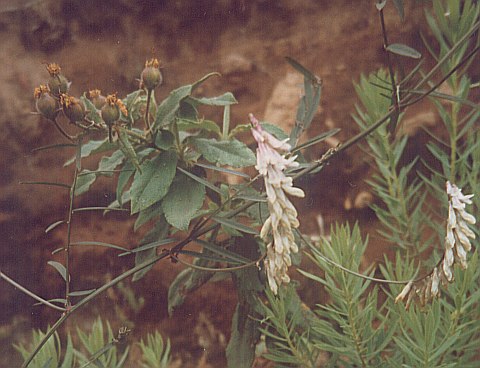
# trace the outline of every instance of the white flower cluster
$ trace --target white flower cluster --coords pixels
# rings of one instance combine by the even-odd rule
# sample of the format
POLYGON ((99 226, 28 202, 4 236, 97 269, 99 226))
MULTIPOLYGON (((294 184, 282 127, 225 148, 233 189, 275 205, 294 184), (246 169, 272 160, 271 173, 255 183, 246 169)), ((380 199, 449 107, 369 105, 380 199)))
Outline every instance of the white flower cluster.
POLYGON ((466 204, 472 204, 471 198, 475 195, 463 195, 461 189, 447 181, 446 186, 449 207, 448 211, 447 230, 444 247, 445 249, 441 264, 441 269, 435 267, 431 274, 417 284, 411 281, 406 285, 402 291, 396 298, 395 302, 407 298, 406 306, 409 306, 414 296, 418 296, 421 304, 423 305, 428 301, 439 295, 439 283, 446 284, 453 281, 453 264, 458 263, 463 269, 467 268, 466 253, 471 250, 471 246, 470 239, 475 239, 475 233, 469 228, 468 224, 472 225, 476 223, 475 217, 465 211, 466 204))
POLYGON ((445 276, 449 282, 453 281, 453 275, 452 270, 453 264, 457 261, 463 269, 467 269, 466 253, 471 250, 471 244, 469 238, 475 239, 475 233, 468 227, 468 223, 472 225, 476 223, 475 217, 465 211, 466 204, 472 204, 471 198, 475 195, 463 195, 461 189, 447 181, 446 188, 449 200, 449 207, 447 227, 447 232, 445 240, 445 250, 442 268, 445 276))
POLYGON ((281 141, 262 129, 258 121, 251 113, 249 115, 252 126, 252 133, 258 145, 257 152, 257 163, 255 167, 264 178, 270 215, 262 227, 260 236, 267 244, 267 252, 265 262, 265 266, 269 285, 272 291, 277 295, 279 284, 291 282, 287 272, 291 262, 290 254, 298 252, 298 247, 295 243, 292 229, 298 227, 297 212, 292 203, 286 195, 287 194, 298 197, 304 197, 304 192, 300 189, 293 186, 292 179, 284 174, 285 169, 298 166, 295 155, 287 159, 282 153, 290 152, 291 146, 287 143, 288 139, 281 141))

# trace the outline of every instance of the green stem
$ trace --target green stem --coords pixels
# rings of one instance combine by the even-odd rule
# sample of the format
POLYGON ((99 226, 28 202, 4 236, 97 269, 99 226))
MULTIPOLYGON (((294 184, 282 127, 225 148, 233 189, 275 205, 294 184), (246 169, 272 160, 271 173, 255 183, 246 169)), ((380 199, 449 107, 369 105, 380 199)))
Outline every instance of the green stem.
POLYGON ((67 239, 65 251, 65 267, 66 271, 65 290, 65 308, 67 309, 71 307, 70 298, 70 256, 71 234, 72 224, 74 208, 74 202, 76 185, 78 177, 78 172, 79 170, 78 165, 75 165, 74 177, 72 185, 70 191, 70 199, 68 215, 67 226, 67 239))

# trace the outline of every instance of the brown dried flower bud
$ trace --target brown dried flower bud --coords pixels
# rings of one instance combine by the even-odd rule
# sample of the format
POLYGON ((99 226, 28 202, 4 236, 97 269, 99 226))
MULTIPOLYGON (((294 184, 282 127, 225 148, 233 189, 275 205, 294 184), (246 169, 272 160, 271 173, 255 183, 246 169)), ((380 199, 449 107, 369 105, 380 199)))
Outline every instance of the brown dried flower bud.
POLYGON ((103 119, 107 125, 111 125, 115 122, 120 118, 120 113, 119 108, 117 105, 117 100, 118 100, 115 93, 114 94, 108 95, 106 98, 106 102, 102 108, 101 109, 101 115, 103 119))
POLYGON ((155 57, 150 60, 146 60, 145 67, 141 74, 141 82, 140 86, 148 90, 152 90, 162 83, 163 79, 162 74, 159 68, 160 63, 155 57))
POLYGON ((106 97, 102 95, 100 90, 98 89, 94 89, 89 91, 89 98, 92 102, 96 108, 100 110, 105 104, 106 102, 106 97))
POLYGON ((48 86, 40 85, 39 87, 35 88, 34 92, 34 96, 36 100, 36 108, 39 113, 45 117, 50 120, 55 120, 58 113, 59 109, 58 101, 51 95, 48 86))
POLYGON ((69 120, 69 121, 74 123, 78 121, 82 121, 85 116, 85 108, 82 102, 78 99, 72 96, 65 94, 60 94, 60 103, 62 107, 63 111, 65 115, 69 120))

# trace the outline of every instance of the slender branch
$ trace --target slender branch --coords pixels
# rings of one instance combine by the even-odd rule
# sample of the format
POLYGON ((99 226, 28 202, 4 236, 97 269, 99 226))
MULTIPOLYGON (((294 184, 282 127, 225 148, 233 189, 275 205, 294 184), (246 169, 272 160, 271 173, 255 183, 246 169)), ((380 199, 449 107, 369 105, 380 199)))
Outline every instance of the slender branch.
POLYGON ((59 124, 56 119, 49 120, 53 122, 58 131, 65 137, 72 142, 75 142, 76 138, 75 136, 72 136, 67 133, 59 124))
POLYGON ((70 256, 71 234, 72 224, 74 208, 74 204, 75 192, 78 176, 78 172, 79 170, 78 165, 75 165, 74 177, 70 192, 70 199, 68 215, 67 226, 67 241, 65 249, 65 267, 66 271, 65 290, 65 305, 67 309, 71 307, 70 298, 70 256))
POLYGON ((147 130, 147 135, 150 134, 151 134, 151 126, 149 120, 149 116, 150 102, 152 93, 152 89, 148 89, 147 92, 146 110, 144 119, 147 130))
MULTIPOLYGON (((480 50, 480 46, 477 46, 472 50, 451 70, 443 77, 436 83, 426 91, 416 98, 410 101, 404 102, 406 103, 401 103, 401 107, 404 108, 414 104, 418 102, 426 96, 432 93, 444 82, 453 74, 464 64, 480 50)), ((417 87, 414 88, 417 89, 417 87)))
POLYGON ((4 273, 0 271, 0 278, 4 280, 27 295, 31 297, 41 303, 53 309, 63 312, 66 310, 65 308, 55 305, 32 292, 27 289, 13 280, 4 273))
POLYGON ((384 18, 384 16, 383 7, 379 12, 380 19, 382 31, 384 45, 383 46, 386 53, 387 59, 387 63, 389 71, 393 95, 392 98, 397 110, 399 110, 397 92, 395 79, 391 58, 390 52, 387 49, 389 44, 388 41, 386 28, 384 18))
POLYGON ((261 256, 259 259, 242 265, 238 266, 222 268, 212 268, 199 266, 182 260, 176 255, 171 254, 173 255, 169 256, 176 261, 188 267, 202 271, 211 272, 228 272, 235 271, 258 265, 266 256, 266 254, 261 256))

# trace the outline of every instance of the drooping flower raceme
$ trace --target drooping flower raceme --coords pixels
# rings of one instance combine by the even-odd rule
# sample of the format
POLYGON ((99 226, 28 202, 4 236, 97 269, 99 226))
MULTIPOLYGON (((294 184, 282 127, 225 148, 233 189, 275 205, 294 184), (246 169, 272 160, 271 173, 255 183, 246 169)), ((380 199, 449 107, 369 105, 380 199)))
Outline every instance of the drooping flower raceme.
POLYGON ((463 195, 461 189, 447 181, 446 188, 449 200, 449 204, 447 228, 447 233, 445 239, 445 251, 442 266, 443 272, 448 281, 453 281, 452 267, 455 262, 459 263, 463 269, 467 269, 466 253, 471 250, 471 244, 469 238, 474 239, 475 235, 472 230, 468 227, 468 224, 475 224, 476 220, 474 216, 465 211, 466 204, 472 204, 471 198, 475 195, 472 194, 468 195, 463 195))
POLYGON ((397 297, 395 301, 404 300, 408 295, 407 302, 408 306, 414 294, 418 295, 422 304, 427 301, 439 295, 439 285, 441 280, 444 285, 453 281, 453 266, 456 262, 463 269, 468 268, 466 256, 471 249, 470 239, 475 239, 475 234, 468 226, 476 223, 476 218, 465 210, 466 204, 472 204, 471 198, 475 195, 463 195, 461 189, 447 181, 446 184, 446 190, 448 197, 448 211, 447 228, 444 246, 444 253, 441 266, 435 267, 431 274, 421 281, 421 284, 417 285, 409 282, 397 297))
POLYGON ((265 265, 269 286, 276 295, 279 287, 282 283, 288 283, 290 279, 287 273, 288 268, 291 264, 291 258, 290 254, 298 252, 298 247, 295 243, 293 229, 299 226, 296 209, 286 194, 298 197, 304 197, 304 192, 300 189, 293 186, 292 178, 285 175, 284 171, 288 168, 297 167, 296 156, 286 158, 283 154, 290 151, 291 146, 287 143, 288 139, 281 141, 262 129, 258 121, 252 114, 248 114, 252 125, 252 133, 258 145, 257 152, 257 163, 255 167, 264 178, 270 216, 266 220, 261 230, 260 236, 267 245, 267 251, 265 265))

